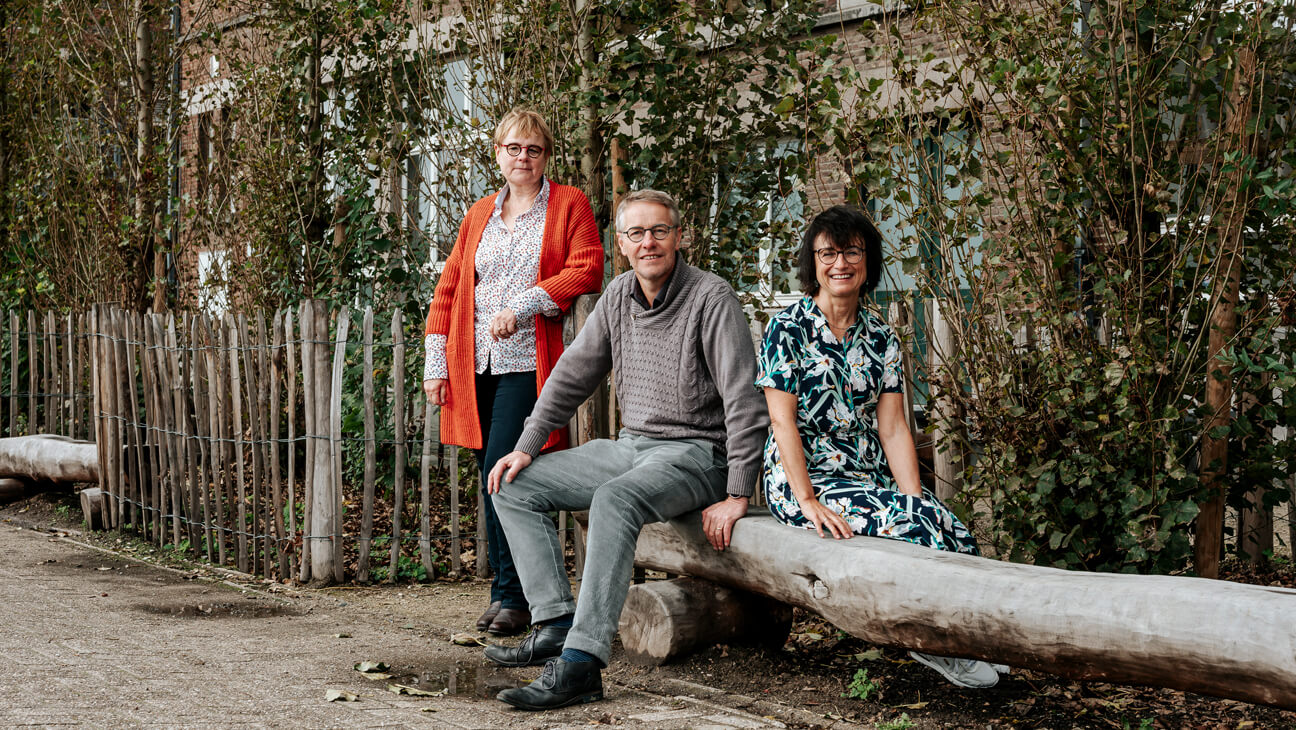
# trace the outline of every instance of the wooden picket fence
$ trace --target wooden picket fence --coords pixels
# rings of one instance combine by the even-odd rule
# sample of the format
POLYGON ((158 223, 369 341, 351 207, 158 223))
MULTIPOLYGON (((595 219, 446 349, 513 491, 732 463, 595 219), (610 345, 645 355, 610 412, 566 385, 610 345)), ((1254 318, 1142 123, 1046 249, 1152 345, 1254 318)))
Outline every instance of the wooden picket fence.
POLYGON ((0 322, 0 369, 4 374, 0 381, 0 435, 17 436, 45 433, 85 439, 92 438, 93 424, 91 379, 92 365, 88 346, 92 332, 87 314, 65 314, 26 312, 24 317, 10 310, 0 322))
MULTIPOLYGON (((308 301, 295 309, 224 316, 138 314, 101 306, 91 314, 95 432, 108 504, 108 527, 132 527, 159 545, 187 546, 189 551, 212 562, 267 576, 333 582, 413 575, 413 564, 421 565, 427 576, 462 573, 470 541, 476 573, 487 574, 480 489, 466 511, 462 500, 477 479, 475 460, 438 441, 438 414, 421 393, 421 326, 408 326, 398 310, 376 324, 374 311, 366 307, 355 324, 347 307, 331 312, 322 301, 308 301), (390 333, 390 339, 375 339, 375 332, 390 333)), ((570 530, 565 513, 558 527, 565 545, 570 530)))
MULTIPOLYGON (((421 322, 406 323, 399 312, 334 310, 314 301, 273 313, 252 312, 222 316, 138 314, 103 305, 88 313, 7 312, 0 321, 0 433, 6 436, 51 433, 98 442, 102 486, 109 497, 108 526, 136 531, 160 546, 176 546, 211 562, 278 579, 364 582, 467 572, 488 575, 478 471, 470 454, 439 442, 437 413, 422 396, 421 322)), ((941 396, 941 383, 930 383, 927 402, 936 432, 919 437, 920 448, 929 449, 936 491, 945 499, 959 492, 963 454, 930 445, 960 443, 962 435, 945 433, 942 425, 961 421, 941 396)), ((615 395, 606 383, 580 410, 571 425, 575 444, 616 431, 615 395)), ((557 527, 579 576, 584 550, 575 521, 561 513, 557 527)), ((911 346, 919 339, 902 304, 893 302, 887 317, 911 346)), ((928 369, 946 336, 939 312, 929 312, 928 369)), ((598 297, 580 297, 564 333, 570 342, 598 297)), ((917 355, 907 347, 904 354, 907 412, 912 416, 917 355)), ((1280 513, 1278 523, 1296 541, 1296 524, 1280 513)))

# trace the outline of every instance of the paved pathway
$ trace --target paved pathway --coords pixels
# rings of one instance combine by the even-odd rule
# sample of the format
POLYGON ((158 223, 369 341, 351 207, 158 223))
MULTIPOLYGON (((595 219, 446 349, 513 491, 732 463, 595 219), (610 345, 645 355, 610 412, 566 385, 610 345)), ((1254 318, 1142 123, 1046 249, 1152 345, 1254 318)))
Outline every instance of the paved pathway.
POLYGON ((655 695, 608 685, 608 701, 547 713, 521 713, 490 699, 500 686, 512 686, 536 674, 530 670, 497 670, 481 665, 480 651, 449 644, 445 627, 404 629, 335 598, 308 591, 286 599, 237 590, 98 551, 49 535, 0 523, 0 688, 0 727, 127 727, 459 728, 573 728, 613 722, 622 727, 681 728, 738 728, 783 727, 781 723, 705 700, 655 695), (448 691, 432 698, 392 694, 384 681, 369 681, 352 669, 354 662, 380 658, 398 671, 415 673, 418 687, 448 691), (326 702, 329 689, 357 694, 357 702, 326 702))

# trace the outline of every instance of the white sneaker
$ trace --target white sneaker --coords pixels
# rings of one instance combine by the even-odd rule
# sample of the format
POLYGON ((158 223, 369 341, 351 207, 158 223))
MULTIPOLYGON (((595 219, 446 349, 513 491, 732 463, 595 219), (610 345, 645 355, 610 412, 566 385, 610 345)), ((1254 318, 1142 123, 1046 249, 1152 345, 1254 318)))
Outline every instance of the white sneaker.
POLYGON ((910 651, 908 655, 916 661, 936 670, 954 684, 961 687, 976 689, 993 687, 999 681, 999 675, 991 665, 983 661, 939 656, 910 651))

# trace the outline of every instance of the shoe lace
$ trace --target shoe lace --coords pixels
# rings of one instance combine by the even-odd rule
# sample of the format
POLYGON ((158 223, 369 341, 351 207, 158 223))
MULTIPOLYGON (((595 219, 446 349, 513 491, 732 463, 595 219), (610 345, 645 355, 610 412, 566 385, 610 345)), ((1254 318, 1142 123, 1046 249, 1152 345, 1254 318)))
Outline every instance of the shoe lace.
POLYGON ((540 677, 533 682, 533 686, 546 689, 550 689, 556 684, 555 663, 552 660, 544 665, 540 677))

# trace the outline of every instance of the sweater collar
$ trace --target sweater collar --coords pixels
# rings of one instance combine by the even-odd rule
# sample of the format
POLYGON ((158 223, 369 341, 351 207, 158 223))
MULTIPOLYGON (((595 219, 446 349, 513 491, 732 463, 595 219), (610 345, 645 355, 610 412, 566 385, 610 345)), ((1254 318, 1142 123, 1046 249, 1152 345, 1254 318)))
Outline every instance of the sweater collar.
POLYGON ((659 291, 653 302, 649 303, 637 277, 633 277, 632 295, 634 299, 645 310, 654 309, 664 306, 672 296, 671 288, 684 261, 677 250, 676 252, 675 263, 665 285, 659 291))
POLYGON ((632 283, 630 294, 632 299, 649 315, 655 315, 669 309, 671 305, 677 301, 697 270, 686 263, 681 253, 677 251, 675 265, 668 281, 656 298, 651 308, 647 307, 647 302, 637 278, 631 271, 632 283))

